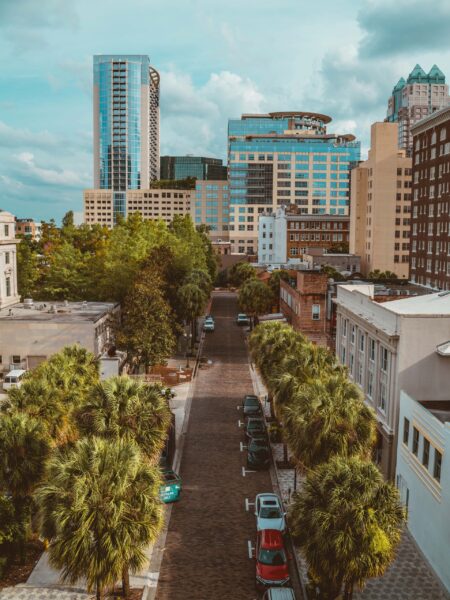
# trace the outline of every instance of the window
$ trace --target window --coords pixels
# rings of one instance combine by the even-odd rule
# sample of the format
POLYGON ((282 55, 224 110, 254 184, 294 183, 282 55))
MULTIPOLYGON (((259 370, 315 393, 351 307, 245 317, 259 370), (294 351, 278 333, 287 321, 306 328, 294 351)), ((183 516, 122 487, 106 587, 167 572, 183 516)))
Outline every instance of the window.
POLYGON ((363 333, 360 333, 360 351, 363 352, 364 352, 365 346, 365 337, 363 333))
POLYGON ((368 371, 368 377, 367 390, 367 394, 370 399, 372 399, 373 395, 373 373, 370 371, 368 371))
POLYGON ((347 333, 347 321, 345 318, 342 323, 343 329, 343 334, 342 332, 343 337, 346 337, 347 333))
POLYGON ((320 320, 320 305, 316 304, 313 304, 312 307, 312 320, 320 320))
POLYGON ((412 450, 413 454, 418 455, 419 439, 419 432, 414 426, 413 428, 413 441, 412 450))
POLYGON ((439 483, 441 478, 441 473, 442 455, 436 448, 434 451, 434 461, 433 476, 439 483))
POLYGON ((386 385, 384 382, 380 382, 379 391, 379 400, 378 405, 380 410, 384 412, 385 412, 386 408, 386 385))
POLYGON ((5 264, 10 264, 10 252, 5 252, 5 264))
POLYGON ((353 325, 352 324, 351 331, 351 343, 354 344, 355 342, 355 337, 356 327, 353 325))
POLYGON ((9 225, 5 224, 4 227, 4 233, 5 237, 9 237, 9 225))
POLYGON ((386 348, 382 347, 381 348, 381 370, 385 372, 387 372, 388 368, 388 351, 386 348))
POLYGON ((376 360, 375 359, 375 340, 370 338, 369 341, 369 359, 372 361, 376 360))
POLYGON ((20 355, 13 355, 12 358, 12 363, 15 364, 20 364, 21 360, 21 359, 20 355))
POLYGON ((404 420, 403 435, 403 443, 408 446, 409 438, 410 423, 408 419, 405 416, 404 420))
POLYGON ((428 469, 429 461, 430 447, 430 443, 428 439, 424 438, 423 450, 422 455, 422 463, 424 467, 428 469))
POLYGON ((11 281, 10 277, 6 277, 6 281, 5 279, 6 285, 6 296, 11 296, 11 281))

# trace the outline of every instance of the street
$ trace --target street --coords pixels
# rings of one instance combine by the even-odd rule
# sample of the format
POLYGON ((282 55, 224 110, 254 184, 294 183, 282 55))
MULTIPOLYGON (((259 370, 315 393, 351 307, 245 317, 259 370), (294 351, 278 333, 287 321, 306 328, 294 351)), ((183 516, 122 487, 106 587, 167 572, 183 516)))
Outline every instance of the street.
POLYGON ((173 506, 156 593, 157 600, 250 600, 255 597, 255 560, 249 558, 249 540, 254 547, 256 530, 252 506, 246 511, 246 500, 253 502, 256 494, 273 490, 269 471, 251 472, 242 471, 246 461, 246 454, 240 450, 240 442, 244 442, 244 433, 238 423, 242 416, 238 408, 245 393, 253 393, 243 330, 234 323, 238 308, 235 293, 218 293, 213 295, 212 312, 217 326, 214 333, 207 333, 202 355, 213 363, 200 369, 196 380, 180 472, 184 484, 181 501, 173 506))

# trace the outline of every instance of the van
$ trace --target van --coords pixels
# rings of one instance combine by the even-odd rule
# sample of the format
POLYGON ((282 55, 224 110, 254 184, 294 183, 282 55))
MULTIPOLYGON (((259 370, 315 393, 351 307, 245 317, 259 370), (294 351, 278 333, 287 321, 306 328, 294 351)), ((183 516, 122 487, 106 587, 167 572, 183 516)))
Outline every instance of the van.
POLYGON ((292 588, 269 588, 264 594, 262 600, 295 600, 295 596, 294 592, 292 588))
POLYGON ((19 388, 26 373, 26 370, 18 369, 14 370, 11 370, 5 377, 3 381, 3 389, 8 390, 14 388, 19 388))

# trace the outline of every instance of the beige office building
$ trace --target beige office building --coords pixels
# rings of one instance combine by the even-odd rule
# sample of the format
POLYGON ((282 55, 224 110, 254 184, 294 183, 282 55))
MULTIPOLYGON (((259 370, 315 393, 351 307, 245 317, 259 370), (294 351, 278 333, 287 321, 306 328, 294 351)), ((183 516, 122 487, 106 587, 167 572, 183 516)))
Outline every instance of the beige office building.
POLYGON ((191 215, 193 220, 196 225, 205 224, 209 229, 209 238, 215 243, 229 242, 229 188, 227 180, 196 180, 195 198, 191 202, 191 215))
MULTIPOLYGON (((129 190, 124 192, 125 200, 125 216, 138 212, 146 219, 156 220, 161 219, 169 224, 176 215, 185 215, 191 213, 191 200, 194 194, 194 190, 165 189, 147 189, 145 190, 129 190)), ((83 194, 84 206, 84 222, 89 225, 98 224, 113 228, 114 224, 113 196, 114 191, 98 189, 96 190, 85 190, 83 194)))
POLYGON ((350 224, 350 253, 361 256, 361 271, 365 275, 375 270, 394 272, 399 278, 409 278, 410 223, 411 211, 412 161, 406 155, 405 150, 398 150, 398 123, 377 122, 371 126, 371 146, 368 159, 352 170, 351 175, 350 224))

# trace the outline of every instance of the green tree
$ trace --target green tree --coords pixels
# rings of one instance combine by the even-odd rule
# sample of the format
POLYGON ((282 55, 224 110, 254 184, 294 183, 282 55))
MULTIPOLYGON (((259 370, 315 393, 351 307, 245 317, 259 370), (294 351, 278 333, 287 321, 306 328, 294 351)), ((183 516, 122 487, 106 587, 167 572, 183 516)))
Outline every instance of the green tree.
POLYGON ((31 498, 34 489, 41 479, 43 475, 45 463, 50 450, 50 444, 44 426, 37 420, 22 413, 16 413, 4 416, 0 420, 0 487, 10 493, 14 506, 15 518, 19 531, 18 541, 21 560, 25 561, 25 543, 28 533, 30 521, 31 498))
POLYGON ((345 459, 337 457, 310 472, 300 494, 296 496, 290 511, 291 530, 296 541, 302 549, 309 566, 310 577, 320 588, 322 599, 331 600, 339 597, 344 589, 344 599, 351 600, 355 585, 362 588, 368 578, 382 576, 394 559, 404 522, 404 511, 400 505, 398 491, 391 484, 384 481, 380 472, 373 463, 356 458, 345 459))
POLYGON ((328 253, 343 254, 348 254, 349 252, 349 243, 347 242, 337 242, 335 243, 330 245, 330 246, 327 250, 328 253))
POLYGON ((273 302, 279 309, 280 303, 280 281, 289 281, 289 273, 287 270, 281 269, 280 270, 276 270, 271 273, 268 281, 268 285, 272 293, 273 302))
POLYGON ((62 570, 62 580, 73 584, 82 577, 86 579, 88 591, 95 589, 97 599, 101 599, 104 592, 122 578, 125 597, 129 596, 129 571, 136 573, 145 563, 145 548, 155 540, 163 522, 162 507, 159 499, 160 479, 159 470, 143 461, 138 447, 134 443, 124 440, 105 440, 93 437, 79 440, 74 447, 58 453, 50 459, 47 466, 45 483, 38 489, 37 496, 42 518, 42 534, 50 540, 49 559, 52 566, 62 570))
POLYGON ((62 220, 62 227, 65 228, 73 228, 74 226, 74 214, 72 210, 71 210, 66 213, 65 214, 62 220))
POLYGON ((14 506, 10 498, 3 494, 0 494, 0 579, 3 575, 3 571, 9 559, 12 558, 14 546, 21 535, 22 529, 20 525, 17 521, 14 506))
POLYGON ((142 365, 147 373, 148 368, 157 364, 165 364, 175 348, 176 342, 173 331, 173 315, 170 307, 164 298, 162 291, 163 282, 159 273, 149 266, 140 272, 138 277, 124 301, 121 316, 121 320, 116 332, 116 340, 118 345, 126 350, 130 361, 138 367, 142 365))
POLYGON ((232 285, 239 287, 245 282, 250 279, 256 278, 256 271, 254 267, 250 263, 246 262, 240 262, 232 266, 229 271, 229 280, 232 285))
POLYGON ((285 438, 296 460, 309 470, 337 455, 344 457, 359 456, 365 458, 370 457, 376 435, 376 423, 373 411, 364 404, 358 387, 342 375, 324 375, 320 378, 310 381, 300 386, 295 392, 289 404, 283 406, 282 411, 285 438))
POLYGON ((145 456, 151 463, 156 464, 166 439, 171 420, 171 413, 166 399, 160 386, 156 385, 150 386, 123 376, 108 379, 100 382, 92 388, 81 407, 77 412, 77 420, 79 428, 83 435, 95 436, 110 439, 125 439, 135 441, 145 456))
POLYGON ((239 305, 243 311, 251 316, 253 325, 258 315, 266 313, 271 307, 273 297, 270 288, 264 283, 258 279, 250 279, 241 286, 238 297, 239 305))
POLYGON ((19 295, 23 298, 35 296, 36 288, 40 273, 39 268, 39 260, 35 244, 36 243, 24 237, 17 246, 17 267, 18 289, 19 295))
POLYGON ((196 329, 195 325, 197 319, 202 313, 208 298, 203 289, 194 283, 186 283, 178 289, 178 300, 181 308, 181 312, 186 321, 190 324, 191 332, 191 349, 193 349, 195 341, 196 329))

